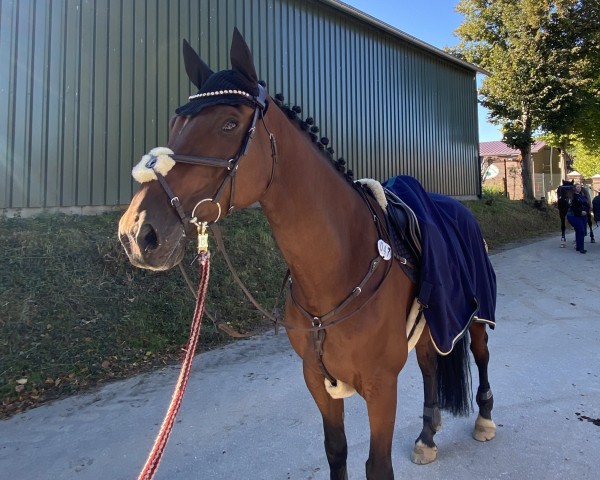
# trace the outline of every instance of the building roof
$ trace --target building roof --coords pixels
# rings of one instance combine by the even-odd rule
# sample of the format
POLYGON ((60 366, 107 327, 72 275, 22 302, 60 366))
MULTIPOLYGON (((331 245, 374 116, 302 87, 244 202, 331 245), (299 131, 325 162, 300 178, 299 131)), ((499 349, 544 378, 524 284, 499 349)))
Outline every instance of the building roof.
MULTIPOLYGON (((479 144, 480 156, 504 156, 511 157, 520 155, 520 151, 510 147, 501 141, 493 141, 489 142, 482 142, 479 144)), ((537 141, 532 144, 531 153, 536 153, 543 149, 547 144, 543 141, 537 141)))
POLYGON ((337 0, 320 0, 321 2, 346 13, 367 23, 394 36, 410 43, 435 55, 443 58, 451 62, 476 73, 491 75, 488 71, 472 63, 465 61, 408 34, 360 10, 341 1, 337 0))

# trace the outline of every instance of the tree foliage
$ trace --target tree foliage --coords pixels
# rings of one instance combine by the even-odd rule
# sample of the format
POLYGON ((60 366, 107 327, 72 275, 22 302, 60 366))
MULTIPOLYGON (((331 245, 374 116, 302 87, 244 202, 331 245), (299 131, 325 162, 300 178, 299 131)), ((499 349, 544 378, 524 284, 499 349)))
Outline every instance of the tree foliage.
POLYGON ((590 148, 585 144, 578 140, 574 140, 571 145, 571 149, 574 159, 573 164, 573 168, 583 175, 585 177, 589 178, 596 174, 600 173, 600 149, 595 150, 590 148))
POLYGON ((599 115, 597 101, 600 72, 599 38, 600 34, 599 0, 460 0, 456 10, 464 16, 464 21, 456 31, 461 41, 451 52, 478 65, 491 73, 483 81, 480 93, 480 103, 490 111, 489 118, 491 122, 502 126, 505 143, 520 150, 523 158, 523 185, 525 198, 533 198, 530 152, 535 132, 551 132, 558 136, 583 135, 584 130, 589 138, 598 138, 598 133, 589 120, 599 115))

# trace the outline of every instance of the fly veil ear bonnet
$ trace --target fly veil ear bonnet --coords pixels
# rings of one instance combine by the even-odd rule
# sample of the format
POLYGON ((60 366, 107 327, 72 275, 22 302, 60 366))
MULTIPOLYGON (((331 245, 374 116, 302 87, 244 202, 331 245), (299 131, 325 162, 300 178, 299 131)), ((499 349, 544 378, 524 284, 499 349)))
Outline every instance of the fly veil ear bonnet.
POLYGON ((190 80, 199 89, 196 94, 189 97, 189 102, 176 109, 176 114, 184 116, 194 116, 207 107, 215 105, 247 105, 251 107, 256 107, 257 103, 263 103, 262 107, 266 108, 266 93, 263 87, 259 85, 257 76, 250 51, 239 31, 235 27, 232 42, 230 54, 232 70, 225 70, 215 73, 202 61, 187 41, 183 39, 183 53, 186 71, 190 80))
MULTIPOLYGON (((214 73, 184 38, 183 43, 183 55, 186 72, 191 82, 198 88, 198 92, 188 97, 188 102, 176 109, 176 114, 182 116, 194 116, 200 113, 204 108, 216 105, 245 105, 255 108, 255 123, 258 114, 266 114, 267 106, 267 93, 264 87, 259 84, 251 53, 239 30, 235 27, 230 52, 230 57, 232 69, 214 73)), ((142 157, 141 161, 132 169, 132 175, 138 182, 142 183, 157 179, 156 171, 164 177, 176 163, 173 158, 174 152, 164 147, 157 147, 142 157)))

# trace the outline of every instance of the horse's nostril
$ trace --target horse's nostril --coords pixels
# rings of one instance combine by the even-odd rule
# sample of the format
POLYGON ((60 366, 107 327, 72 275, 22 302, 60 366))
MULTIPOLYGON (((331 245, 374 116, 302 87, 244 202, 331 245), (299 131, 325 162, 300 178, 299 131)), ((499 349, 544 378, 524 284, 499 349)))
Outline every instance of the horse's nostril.
POLYGON ((142 225, 138 234, 138 240, 140 248, 143 252, 147 252, 151 250, 154 250, 159 246, 157 234, 153 227, 149 224, 146 223, 142 225))

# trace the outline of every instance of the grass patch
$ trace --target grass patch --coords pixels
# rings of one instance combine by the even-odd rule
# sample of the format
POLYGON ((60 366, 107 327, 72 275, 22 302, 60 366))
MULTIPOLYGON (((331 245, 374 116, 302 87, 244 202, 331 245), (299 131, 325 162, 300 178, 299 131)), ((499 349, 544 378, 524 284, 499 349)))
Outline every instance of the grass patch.
MULTIPOLYGON (((0 259, 0 418, 38 403, 82 390, 107 380, 126 377, 179 359, 187 338, 195 301, 177 268, 167 272, 153 272, 131 267, 116 235, 119 213, 91 217, 56 215, 38 217, 33 219, 0 219, 0 241, 3 246, 0 259)), ((273 305, 286 269, 261 210, 248 209, 223 220, 225 243, 241 278, 258 301, 269 308, 273 305)), ((263 331, 270 325, 250 303, 234 282, 221 255, 213 248, 211 275, 206 308, 241 333, 263 331)), ((203 350, 227 343, 230 339, 205 318, 200 345, 203 350)), ((193 283, 197 284, 198 266, 187 268, 193 283)), ((193 257, 194 246, 190 243, 187 265, 193 257)))
POLYGON ((491 252, 496 249, 511 243, 543 236, 552 233, 560 234, 560 219, 557 208, 536 202, 528 202, 517 200, 510 200, 501 193, 488 193, 482 200, 463 202, 471 211, 478 220, 484 237, 491 252))
MULTIPOLYGON (((152 272, 135 268, 130 265, 116 237, 119 212, 97 216, 46 215, 31 219, 0 219, 0 361, 0 419, 44 402, 83 391, 104 382, 151 370, 180 359, 193 313, 194 300, 177 268, 167 272, 152 272)), ((239 275, 258 301, 269 310, 273 306, 286 268, 260 209, 239 211, 223 220, 225 242, 239 275)), ((555 208, 539 209, 520 201, 511 201, 500 195, 488 195, 482 200, 465 203, 477 217, 492 251, 505 244, 559 230, 559 218, 555 208)), ((213 246, 207 308, 239 332, 262 332, 270 325, 245 297, 233 280, 221 255, 213 246)), ((234 341, 205 318, 199 348, 205 350, 234 341)), ((197 283, 197 265, 186 269, 191 272, 192 282, 197 283)), ((191 243, 187 263, 192 259, 194 247, 191 243)))

